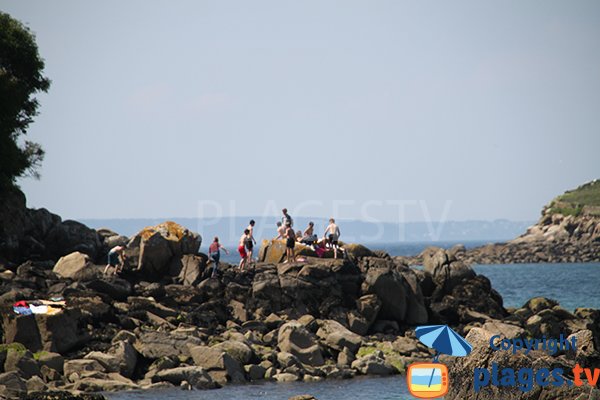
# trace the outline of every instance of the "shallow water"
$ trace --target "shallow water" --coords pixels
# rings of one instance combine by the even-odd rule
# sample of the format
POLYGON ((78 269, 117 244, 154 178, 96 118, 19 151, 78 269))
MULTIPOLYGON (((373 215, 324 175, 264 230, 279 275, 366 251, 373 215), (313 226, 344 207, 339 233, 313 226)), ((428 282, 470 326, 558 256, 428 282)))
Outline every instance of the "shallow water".
POLYGON ((404 376, 380 377, 361 377, 348 380, 326 380, 319 382, 303 382, 281 383, 267 382, 260 384, 230 385, 218 390, 200 391, 183 391, 179 389, 172 389, 149 392, 129 392, 105 395, 110 399, 119 400, 147 400, 151 399, 172 400, 182 400, 186 399, 203 400, 245 399, 286 400, 292 396, 303 394, 310 394, 321 400, 356 399, 404 400, 413 399, 408 393, 404 376))

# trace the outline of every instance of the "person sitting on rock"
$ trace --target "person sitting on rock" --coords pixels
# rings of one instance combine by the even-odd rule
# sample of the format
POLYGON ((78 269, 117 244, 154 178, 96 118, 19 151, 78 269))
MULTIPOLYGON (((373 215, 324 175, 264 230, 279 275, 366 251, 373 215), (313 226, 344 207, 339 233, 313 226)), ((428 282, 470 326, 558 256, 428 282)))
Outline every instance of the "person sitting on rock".
POLYGON ((295 232, 295 239, 297 242, 301 242, 302 240, 302 231, 299 230, 295 232))
POLYGON ((302 243, 309 245, 314 245, 317 241, 317 236, 314 232, 314 222, 311 221, 306 229, 303 233, 301 240, 302 243))
POLYGON ((278 236, 273 239, 274 240, 284 239, 285 237, 285 228, 282 223, 283 222, 278 221, 276 224, 277 226, 277 230, 278 236))
POLYGON ((290 262, 290 263, 294 261, 294 257, 295 239, 296 236, 289 220, 286 224, 286 262, 290 262))
POLYGON ((108 254, 108 263, 104 270, 104 274, 107 274, 110 267, 114 267, 115 269, 113 273, 115 274, 122 272, 124 263, 126 259, 125 251, 126 247, 125 245, 117 245, 110 250, 108 254))
POLYGON ((213 271, 211 277, 213 278, 217 277, 217 271, 219 266, 220 258, 220 252, 221 248, 226 254, 229 254, 228 250, 223 246, 219 242, 219 238, 215 236, 213 243, 209 247, 209 259, 213 261, 214 265, 213 266, 213 271))
POLYGON ((245 229, 243 234, 240 238, 238 247, 238 251, 240 255, 241 259, 239 265, 239 269, 242 271, 247 263, 247 259, 248 255, 246 249, 246 244, 249 239, 250 241, 249 233, 250 235, 250 233, 249 229, 245 229))
POLYGON ((324 237, 328 239, 328 243, 334 250, 334 258, 337 258, 338 244, 339 243, 340 231, 339 227, 336 225, 334 217, 329 219, 329 224, 325 230, 324 237))

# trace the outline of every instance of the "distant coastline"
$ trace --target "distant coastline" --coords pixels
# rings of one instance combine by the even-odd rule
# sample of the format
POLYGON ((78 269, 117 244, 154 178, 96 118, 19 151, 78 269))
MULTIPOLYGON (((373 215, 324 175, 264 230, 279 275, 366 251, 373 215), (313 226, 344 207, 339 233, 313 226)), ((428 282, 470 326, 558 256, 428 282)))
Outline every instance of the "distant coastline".
MULTIPOLYGON (((340 226, 343 230, 344 236, 348 241, 368 244, 405 243, 414 243, 429 242, 433 245, 438 242, 469 242, 492 243, 508 241, 516 237, 533 225, 536 221, 514 221, 503 219, 488 221, 480 220, 458 221, 409 222, 403 223, 380 222, 381 223, 339 219, 340 226)), ((239 230, 247 225, 251 217, 257 221, 256 230, 256 236, 265 238, 274 236, 276 222, 279 217, 271 216, 258 217, 254 216, 222 217, 217 221, 213 219, 185 218, 151 218, 77 219, 82 223, 94 229, 107 228, 127 236, 132 236, 145 227, 155 225, 166 220, 171 220, 195 230, 205 237, 219 236, 224 244, 236 243, 239 238, 239 230)), ((326 218, 295 217, 296 225, 303 228, 310 221, 314 221, 318 230, 326 226, 326 218)))

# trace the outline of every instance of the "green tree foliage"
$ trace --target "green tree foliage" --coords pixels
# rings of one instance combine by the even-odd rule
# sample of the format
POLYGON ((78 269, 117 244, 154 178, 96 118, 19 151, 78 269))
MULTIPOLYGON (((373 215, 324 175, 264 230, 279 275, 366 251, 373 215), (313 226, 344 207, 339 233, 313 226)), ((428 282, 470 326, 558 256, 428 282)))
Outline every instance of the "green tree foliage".
POLYGON ((0 12, 0 187, 2 191, 13 186, 16 178, 27 175, 39 177, 38 169, 44 156, 44 152, 40 145, 21 138, 36 115, 39 104, 34 95, 39 92, 46 92, 50 85, 50 80, 43 75, 44 61, 39 55, 34 35, 27 27, 7 14, 0 12))

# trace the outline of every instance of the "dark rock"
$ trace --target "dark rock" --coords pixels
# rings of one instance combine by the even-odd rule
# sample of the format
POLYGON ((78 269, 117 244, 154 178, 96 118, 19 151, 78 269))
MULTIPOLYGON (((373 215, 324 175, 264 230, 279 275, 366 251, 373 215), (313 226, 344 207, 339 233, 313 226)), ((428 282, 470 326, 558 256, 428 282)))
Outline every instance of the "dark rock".
POLYGON ((304 364, 312 366, 319 366, 324 364, 323 357, 317 341, 314 337, 303 325, 296 321, 292 321, 284 324, 279 328, 278 341, 278 346, 280 350, 293 354, 296 357, 304 364))

